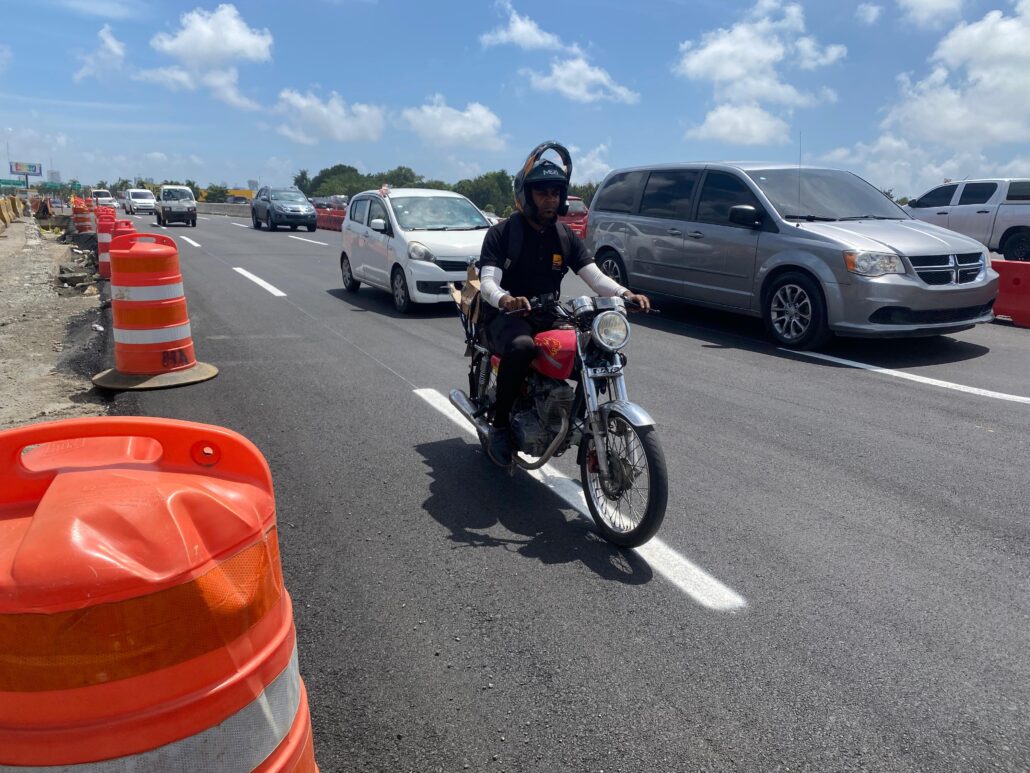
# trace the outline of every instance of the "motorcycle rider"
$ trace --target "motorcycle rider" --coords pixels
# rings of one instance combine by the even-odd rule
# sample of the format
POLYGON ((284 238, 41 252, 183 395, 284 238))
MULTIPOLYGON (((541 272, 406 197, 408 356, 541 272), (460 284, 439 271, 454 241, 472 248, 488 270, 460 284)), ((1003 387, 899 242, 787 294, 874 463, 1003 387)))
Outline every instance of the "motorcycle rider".
POLYGON ((506 220, 491 227, 483 242, 480 260, 481 294, 491 308, 499 310, 487 315, 487 335, 491 350, 502 358, 497 378, 495 410, 487 445, 487 454, 498 466, 509 467, 513 461, 509 428, 510 412, 537 353, 533 335, 556 326, 553 313, 530 311, 530 297, 559 297, 561 281, 570 268, 600 297, 621 296, 644 312, 651 308, 646 295, 636 294, 603 274, 581 240, 557 218, 568 211, 567 199, 572 165, 568 150, 556 142, 545 142, 532 151, 513 183, 516 212, 506 220), (548 149, 557 152, 564 164, 564 168, 542 157, 548 149))

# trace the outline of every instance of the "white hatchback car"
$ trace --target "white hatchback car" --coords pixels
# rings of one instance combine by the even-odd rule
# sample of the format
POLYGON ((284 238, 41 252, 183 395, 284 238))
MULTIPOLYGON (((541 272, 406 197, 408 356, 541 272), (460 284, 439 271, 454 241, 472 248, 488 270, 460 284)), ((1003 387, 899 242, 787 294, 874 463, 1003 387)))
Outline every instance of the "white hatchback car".
POLYGON ((432 189, 402 188, 394 190, 365 191, 352 197, 342 228, 342 249, 340 261, 344 289, 356 292, 362 282, 391 292, 396 309, 402 313, 409 311, 413 303, 452 302, 447 283, 465 281, 468 266, 478 260, 485 235, 490 225, 482 213, 469 199, 457 193, 432 189))

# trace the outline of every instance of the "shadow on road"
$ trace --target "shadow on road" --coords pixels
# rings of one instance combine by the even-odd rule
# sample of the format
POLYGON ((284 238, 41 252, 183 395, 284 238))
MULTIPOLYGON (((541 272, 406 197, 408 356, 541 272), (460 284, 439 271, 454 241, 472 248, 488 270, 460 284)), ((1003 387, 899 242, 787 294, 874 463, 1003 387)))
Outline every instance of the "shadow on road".
POLYGON ((522 471, 510 476, 490 463, 479 447, 458 438, 417 445, 431 478, 430 496, 423 504, 423 509, 450 532, 450 539, 461 546, 504 549, 549 565, 579 561, 604 579, 634 585, 647 583, 654 577, 650 566, 632 551, 624 551, 605 541, 595 533, 591 524, 577 514, 569 520, 566 502, 522 471))
POLYGON ((431 319, 457 317, 457 309, 452 301, 430 304, 413 304, 409 313, 401 314, 394 308, 391 295, 386 291, 363 286, 356 292, 349 292, 341 287, 325 290, 329 295, 354 307, 351 311, 362 312, 373 312, 396 319, 431 319))
MULTIPOLYGON (((660 315, 633 314, 631 324, 705 341, 705 347, 741 349, 781 357, 793 357, 790 353, 782 350, 767 336, 761 319, 692 305, 682 301, 655 295, 652 303, 662 311, 660 315)), ((953 363, 975 359, 990 353, 990 348, 947 335, 919 338, 888 338, 872 339, 836 337, 820 351, 825 354, 883 367, 899 369, 953 363)), ((842 367, 833 363, 825 362, 826 367, 842 367)))

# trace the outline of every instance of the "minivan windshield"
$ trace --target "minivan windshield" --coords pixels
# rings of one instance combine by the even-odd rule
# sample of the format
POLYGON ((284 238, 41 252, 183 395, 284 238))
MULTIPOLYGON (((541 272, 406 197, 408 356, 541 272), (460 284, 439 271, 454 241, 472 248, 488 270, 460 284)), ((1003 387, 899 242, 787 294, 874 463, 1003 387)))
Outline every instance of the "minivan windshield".
POLYGON ((162 199, 167 201, 186 200, 193 200, 194 198, 191 190, 187 189, 180 189, 170 188, 162 191, 162 199))
POLYGON ((135 191, 130 193, 131 199, 154 199, 153 193, 149 191, 135 191))
POLYGON ((797 169, 775 169, 753 170, 745 172, 762 191, 785 220, 824 221, 874 219, 908 220, 909 216, 881 191, 852 173, 840 170, 803 168, 797 169))
POLYGON ((92 194, 94 198, 112 198, 110 193, 105 190, 93 190, 92 194))
POLYGON ((307 198, 300 191, 286 190, 272 190, 270 193, 271 200, 282 201, 307 202, 307 198))
POLYGON ((390 201, 399 226, 405 230, 472 230, 489 228, 489 224, 481 212, 467 199, 449 196, 426 196, 394 197, 390 196, 390 201))

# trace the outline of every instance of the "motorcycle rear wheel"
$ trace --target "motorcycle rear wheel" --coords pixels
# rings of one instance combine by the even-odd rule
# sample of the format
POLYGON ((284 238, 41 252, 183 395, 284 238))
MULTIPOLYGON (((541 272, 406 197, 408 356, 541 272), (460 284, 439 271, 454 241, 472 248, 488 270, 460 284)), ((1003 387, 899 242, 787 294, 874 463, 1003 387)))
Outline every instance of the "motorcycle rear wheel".
POLYGON ((606 440, 608 465, 613 480, 604 483, 600 478, 594 437, 589 438, 580 464, 581 480, 590 513, 601 535, 607 540, 621 547, 631 548, 640 546, 653 537, 664 520, 668 495, 667 465, 654 427, 634 427, 623 417, 614 413, 609 416, 606 440))

